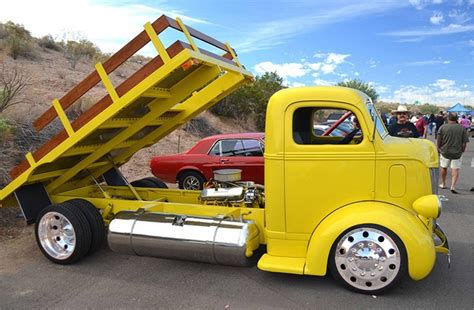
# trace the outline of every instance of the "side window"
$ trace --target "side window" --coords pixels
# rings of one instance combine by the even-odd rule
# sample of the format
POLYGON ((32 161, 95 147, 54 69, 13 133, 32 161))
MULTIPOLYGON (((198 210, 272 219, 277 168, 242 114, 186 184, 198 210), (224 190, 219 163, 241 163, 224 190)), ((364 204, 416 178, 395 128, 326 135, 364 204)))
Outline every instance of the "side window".
POLYGON ((243 154, 244 150, 243 145, 241 140, 222 140, 220 141, 221 145, 221 156, 238 156, 243 154))
POLYGON ((216 142, 211 150, 210 149, 209 155, 220 156, 221 152, 220 151, 221 145, 221 141, 217 141, 219 142, 216 142))
POLYGON ((358 121, 352 111, 343 109, 306 107, 295 110, 293 117, 293 138, 295 143, 304 145, 311 144, 357 144, 361 142, 363 138, 358 121))
POLYGON ((245 152, 244 156, 263 156, 263 150, 261 144, 261 142, 257 140, 242 140, 245 152))

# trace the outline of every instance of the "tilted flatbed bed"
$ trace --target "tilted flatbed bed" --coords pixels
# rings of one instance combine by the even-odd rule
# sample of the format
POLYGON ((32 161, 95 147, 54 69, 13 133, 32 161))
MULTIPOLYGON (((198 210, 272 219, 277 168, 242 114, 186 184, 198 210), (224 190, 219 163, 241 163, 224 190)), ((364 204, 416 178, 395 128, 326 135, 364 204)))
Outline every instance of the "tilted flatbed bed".
MULTIPOLYGON (((48 195, 77 189, 92 184, 105 173, 125 163, 139 150, 155 143, 184 123, 221 99, 250 79, 253 75, 240 65, 232 48, 190 27, 185 26, 179 19, 174 20, 163 15, 154 22, 146 24, 144 30, 109 59, 102 64, 98 63, 95 70, 59 100, 53 100, 53 105, 33 123, 36 130, 41 130, 59 116, 64 129, 36 151, 26 154, 26 158, 10 172, 13 181, 0 191, 0 201, 6 200, 14 203, 13 195, 28 196, 28 189, 34 191, 30 184, 43 184, 48 195), (109 77, 113 71, 151 41, 159 54, 117 87, 112 84, 109 77), (101 81, 108 93, 88 110, 71 123, 64 112, 101 81), (169 28, 181 33, 188 39, 187 43, 178 40, 166 48, 157 36, 169 28), (204 43, 216 50, 220 50, 223 55, 218 55, 199 47, 197 43, 204 43)), ((33 210, 25 210, 27 219, 32 220, 36 214, 33 210)))

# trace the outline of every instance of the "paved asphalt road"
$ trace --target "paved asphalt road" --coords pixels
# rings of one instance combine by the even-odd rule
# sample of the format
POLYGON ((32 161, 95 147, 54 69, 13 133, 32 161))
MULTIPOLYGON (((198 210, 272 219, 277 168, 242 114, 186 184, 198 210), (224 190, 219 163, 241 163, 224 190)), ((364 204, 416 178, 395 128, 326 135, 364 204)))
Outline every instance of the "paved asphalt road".
POLYGON ((440 255, 433 271, 427 279, 417 282, 406 279, 401 285, 388 294, 380 296, 368 296, 350 292, 336 284, 331 277, 310 277, 262 272, 255 267, 251 268, 228 267, 197 263, 121 255, 113 253, 105 247, 94 255, 73 266, 61 266, 50 263, 39 251, 35 243, 32 227, 27 227, 16 239, 0 242, 0 308, 57 308, 61 309, 104 308, 229 309, 362 309, 366 308, 393 309, 474 309, 474 193, 468 191, 474 184, 474 168, 470 166, 474 153, 474 143, 471 143, 465 157, 459 185, 460 195, 454 195, 444 190, 449 200, 445 205, 440 222, 448 235, 453 254, 451 269, 447 269, 446 257, 440 255))

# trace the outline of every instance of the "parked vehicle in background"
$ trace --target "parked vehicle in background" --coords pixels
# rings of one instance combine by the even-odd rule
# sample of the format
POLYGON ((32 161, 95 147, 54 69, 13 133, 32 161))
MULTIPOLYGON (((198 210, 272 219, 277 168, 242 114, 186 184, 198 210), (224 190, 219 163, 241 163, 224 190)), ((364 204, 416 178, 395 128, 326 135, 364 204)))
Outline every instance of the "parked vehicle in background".
POLYGON ((264 133, 240 133, 238 134, 224 134, 211 136, 203 139, 187 152, 171 155, 153 157, 150 164, 153 175, 162 180, 169 183, 173 183, 177 182, 180 189, 197 190, 202 189, 204 184, 213 177, 213 171, 220 169, 242 169, 242 179, 255 182, 259 184, 264 184, 264 161, 263 157, 264 145, 264 133))

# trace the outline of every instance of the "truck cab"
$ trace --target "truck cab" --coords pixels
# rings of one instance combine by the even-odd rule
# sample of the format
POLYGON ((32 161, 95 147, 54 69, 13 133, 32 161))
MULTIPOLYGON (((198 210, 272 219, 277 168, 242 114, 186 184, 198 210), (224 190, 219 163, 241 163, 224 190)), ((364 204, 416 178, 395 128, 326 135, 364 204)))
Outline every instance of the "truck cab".
POLYGON ((435 226, 434 219, 439 216, 441 203, 437 195, 437 179, 438 160, 436 148, 431 142, 420 139, 402 139, 389 136, 370 98, 356 90, 338 87, 309 87, 282 90, 271 98, 267 110, 265 164, 266 224, 265 231, 268 253, 259 261, 259 268, 266 270, 316 275, 324 275, 330 269, 350 287, 359 291, 380 291, 398 278, 400 273, 407 271, 411 278, 418 280, 428 275, 435 263, 435 247, 432 236, 435 226), (331 136, 330 131, 349 119, 354 122, 354 132, 344 137, 331 136), (342 115, 325 133, 317 136, 313 130, 315 125, 326 120, 327 115, 342 115))

